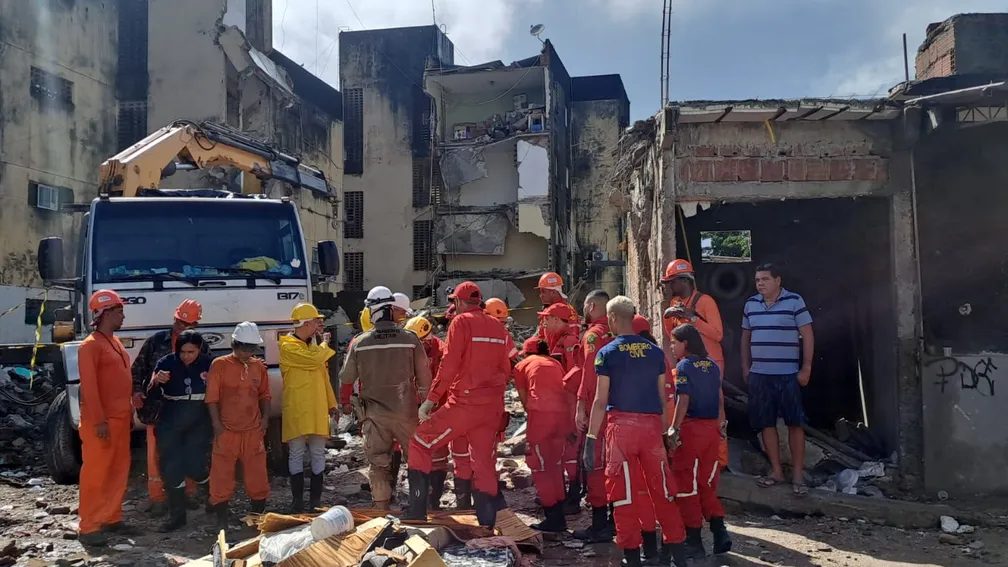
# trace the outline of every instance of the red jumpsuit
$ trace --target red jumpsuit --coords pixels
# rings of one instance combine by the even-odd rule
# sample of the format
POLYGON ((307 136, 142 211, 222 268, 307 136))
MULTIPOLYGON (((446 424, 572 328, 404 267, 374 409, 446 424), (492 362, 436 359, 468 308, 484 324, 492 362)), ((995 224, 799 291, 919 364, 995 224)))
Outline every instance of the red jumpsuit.
MULTIPOLYGON (((436 377, 443 357, 445 345, 441 339, 432 334, 421 341, 424 347, 429 363, 432 378, 436 377)), ((434 470, 448 470, 448 448, 444 447, 435 452, 432 457, 433 467, 434 470)), ((446 401, 443 399, 439 401, 439 405, 446 401)))
POLYGON ((408 454, 409 467, 428 474, 433 470, 433 454, 459 437, 467 437, 470 445, 474 490, 495 497, 498 492, 496 469, 496 439, 499 427, 499 416, 504 415, 503 395, 511 368, 508 358, 508 332, 500 321, 486 314, 477 306, 454 317, 448 331, 446 350, 441 366, 426 400, 436 403, 447 393, 447 402, 433 413, 430 419, 419 424, 410 443, 408 454))
POLYGON ((526 459, 542 506, 548 508, 564 500, 564 471, 562 465, 566 439, 573 430, 573 423, 570 417, 568 395, 563 385, 564 372, 560 364, 550 356, 532 355, 517 364, 514 370, 515 385, 525 403, 525 409, 528 415, 527 437, 529 448, 526 459))
MULTIPOLYGON (((548 337, 547 345, 551 356, 560 361, 564 372, 563 386, 566 393, 567 409, 571 422, 572 431, 576 408, 576 397, 582 374, 581 368, 584 364, 581 347, 577 334, 567 327, 562 333, 548 337)), ((564 444, 563 465, 565 473, 568 479, 572 480, 577 478, 580 443, 578 438, 566 439, 564 444)))
MULTIPOLYGON (((582 373, 577 394, 578 399, 589 412, 595 398, 597 379, 594 363, 594 359, 598 351, 612 340, 607 320, 603 319, 592 323, 582 338, 582 350, 585 362, 582 368, 582 373)), ((607 502, 605 490, 604 464, 604 445, 601 441, 605 439, 606 420, 604 419, 598 436, 599 440, 595 446, 595 455, 594 470, 586 471, 587 497, 590 506, 594 508, 606 506, 607 502)), ((579 440, 583 445, 583 434, 579 440)))

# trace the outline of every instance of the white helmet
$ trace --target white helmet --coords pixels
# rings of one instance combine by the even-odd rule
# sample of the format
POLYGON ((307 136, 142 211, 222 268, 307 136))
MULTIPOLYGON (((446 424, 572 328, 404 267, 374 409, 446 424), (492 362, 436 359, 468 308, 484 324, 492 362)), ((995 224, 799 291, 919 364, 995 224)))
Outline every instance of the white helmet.
POLYGON ((399 292, 393 294, 393 300, 394 306, 403 310, 410 314, 411 311, 411 305, 409 297, 406 294, 399 292))
POLYGON ((246 344, 261 345, 264 341, 259 332, 257 325, 252 322, 245 321, 237 325, 232 335, 232 339, 237 342, 246 344))
POLYGON ((375 286, 369 291, 365 302, 368 307, 376 307, 385 304, 394 303, 394 298, 392 292, 388 287, 382 286, 375 286))

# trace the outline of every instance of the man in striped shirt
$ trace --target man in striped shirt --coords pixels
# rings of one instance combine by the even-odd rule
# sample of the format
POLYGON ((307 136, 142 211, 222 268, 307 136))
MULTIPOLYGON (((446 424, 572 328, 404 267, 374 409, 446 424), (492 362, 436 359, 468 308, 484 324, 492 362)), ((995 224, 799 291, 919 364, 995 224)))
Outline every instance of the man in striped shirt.
POLYGON ((814 340, 811 316, 801 296, 782 287, 781 276, 776 267, 770 264, 757 266, 755 280, 758 293, 746 301, 742 322, 741 355, 743 375, 749 386, 749 415, 752 428, 762 431, 762 439, 772 467, 771 475, 760 479, 760 486, 770 486, 784 481, 776 423, 778 418, 783 418, 788 429, 789 445, 791 451, 793 487, 795 494, 807 494, 807 488, 803 480, 805 437, 802 426, 805 421, 800 389, 809 383, 814 349, 814 340))

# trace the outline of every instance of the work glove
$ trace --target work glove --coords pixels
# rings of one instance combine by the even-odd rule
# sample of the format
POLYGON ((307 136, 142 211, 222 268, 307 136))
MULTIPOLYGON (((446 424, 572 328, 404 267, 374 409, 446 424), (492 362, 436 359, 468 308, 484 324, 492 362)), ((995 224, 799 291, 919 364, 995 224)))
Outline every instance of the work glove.
POLYGON ((430 419, 430 415, 433 409, 434 409, 435 403, 429 400, 425 400, 419 408, 418 413, 419 419, 421 422, 426 421, 430 419))
POLYGON ((594 470, 595 459, 594 450, 595 444, 597 440, 586 436, 582 453, 582 465, 586 471, 590 471, 594 470))
POLYGON ((672 454, 681 444, 680 434, 678 430, 673 427, 669 427, 663 438, 667 453, 672 454))

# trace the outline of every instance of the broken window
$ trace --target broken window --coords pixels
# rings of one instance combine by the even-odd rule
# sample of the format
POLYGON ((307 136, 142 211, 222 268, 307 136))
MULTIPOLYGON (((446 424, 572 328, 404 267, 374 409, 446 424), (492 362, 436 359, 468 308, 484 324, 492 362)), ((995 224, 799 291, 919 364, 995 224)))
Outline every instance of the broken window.
POLYGON ((363 238, 364 197, 363 191, 349 191, 344 193, 346 220, 344 226, 344 238, 363 238))
POLYGON ((344 266, 345 270, 344 289, 352 291, 362 291, 364 287, 364 252, 344 252, 344 266))
POLYGON ((344 136, 345 156, 344 173, 349 174, 363 174, 363 152, 364 148, 363 135, 363 88, 348 88, 343 92, 344 112, 344 136))
POLYGON ((702 261, 706 263, 751 263, 752 255, 751 233, 747 230, 738 230, 734 231, 700 231, 702 261))
POLYGON ((431 98, 418 87, 414 89, 413 98, 414 107, 413 112, 413 123, 412 127, 413 139, 412 148, 414 156, 427 156, 430 154, 431 136, 431 98))
POLYGON ((52 108, 73 109, 73 82, 33 66, 30 71, 30 95, 37 100, 43 108, 52 108))
POLYGON ((413 176, 412 177, 412 195, 413 207, 418 208, 430 206, 430 160, 414 157, 412 161, 413 176))
POLYGON ((118 103, 117 128, 117 143, 120 151, 136 143, 147 135, 147 121, 148 107, 146 101, 123 101, 118 103))
POLYGON ((427 271, 431 269, 432 265, 432 252, 431 243, 432 221, 428 220, 419 220, 414 222, 413 231, 413 268, 417 271, 427 271))

